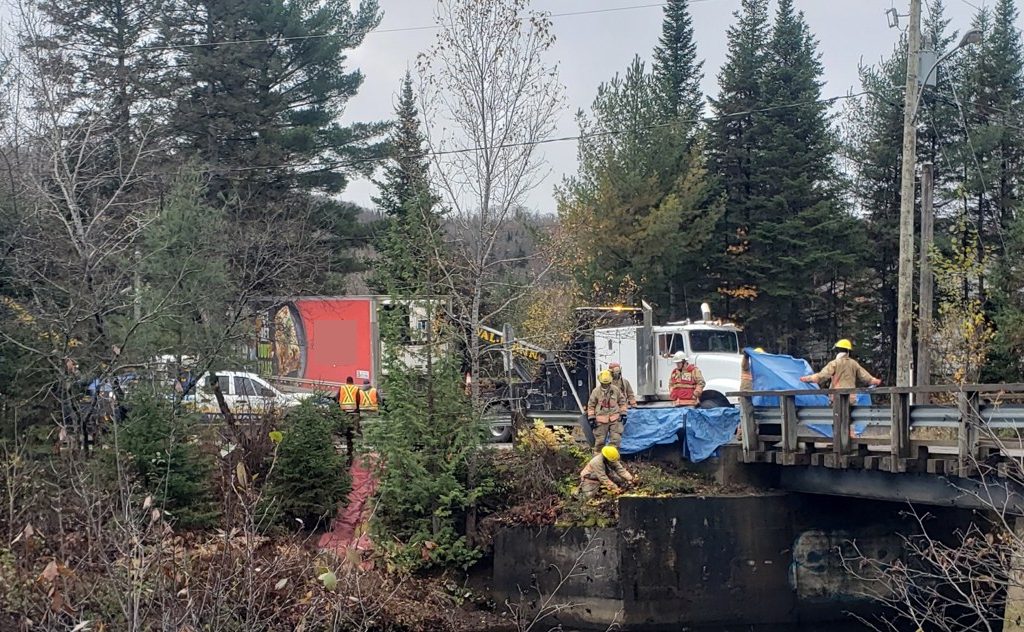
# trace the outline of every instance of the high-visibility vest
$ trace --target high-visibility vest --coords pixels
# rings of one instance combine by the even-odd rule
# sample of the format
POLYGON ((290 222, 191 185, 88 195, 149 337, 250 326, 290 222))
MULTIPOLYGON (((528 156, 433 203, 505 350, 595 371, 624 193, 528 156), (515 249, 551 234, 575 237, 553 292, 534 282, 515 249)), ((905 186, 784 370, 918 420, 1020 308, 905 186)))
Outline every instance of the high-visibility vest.
POLYGON ((674 401, 683 403, 692 404, 696 403, 695 392, 698 383, 695 372, 689 365, 683 369, 676 369, 671 373, 669 386, 670 392, 670 396, 674 401))
POLYGON ((368 411, 378 411, 378 396, 377 389, 371 386, 367 391, 360 391, 360 409, 368 411))
POLYGON ((339 390, 339 404, 341 409, 345 411, 353 411, 357 410, 360 396, 360 391, 357 386, 350 384, 344 384, 339 390))

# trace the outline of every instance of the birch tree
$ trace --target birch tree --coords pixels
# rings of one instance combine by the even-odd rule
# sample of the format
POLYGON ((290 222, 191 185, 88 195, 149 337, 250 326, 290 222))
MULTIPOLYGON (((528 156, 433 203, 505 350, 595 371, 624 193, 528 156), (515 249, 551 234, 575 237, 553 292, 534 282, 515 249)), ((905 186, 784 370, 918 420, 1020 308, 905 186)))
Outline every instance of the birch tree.
POLYGON ((534 254, 503 252, 502 245, 507 229, 521 222, 525 198, 546 173, 539 145, 551 137, 563 98, 556 67, 546 62, 546 54, 554 40, 549 16, 531 10, 529 0, 439 0, 435 18, 440 30, 434 43, 418 60, 421 108, 425 121, 426 145, 432 159, 431 179, 448 211, 445 237, 446 251, 436 255, 443 270, 443 284, 452 302, 451 313, 465 339, 469 369, 474 377, 471 394, 475 410, 482 410, 479 377, 484 346, 477 333, 481 324, 491 324, 502 311, 520 299, 529 286, 548 272, 550 263, 537 267, 528 259, 545 256, 542 250, 534 254))

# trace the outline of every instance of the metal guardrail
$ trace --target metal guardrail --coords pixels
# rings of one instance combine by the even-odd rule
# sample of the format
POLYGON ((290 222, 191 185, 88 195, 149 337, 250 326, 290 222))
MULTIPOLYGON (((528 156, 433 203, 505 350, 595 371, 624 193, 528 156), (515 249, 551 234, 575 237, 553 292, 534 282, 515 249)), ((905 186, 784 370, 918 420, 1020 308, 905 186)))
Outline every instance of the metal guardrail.
POLYGON ((976 472, 978 463, 1024 457, 1024 405, 1015 402, 1024 391, 1024 384, 988 384, 862 389, 812 389, 765 391, 741 391, 727 394, 740 398, 744 460, 748 462, 771 462, 783 465, 822 465, 826 467, 878 469, 894 472, 921 471, 969 476, 976 472), (858 393, 889 397, 888 405, 852 406, 851 399, 858 393), (830 395, 831 406, 797 406, 797 396, 830 395), (911 404, 911 398, 926 400, 938 393, 956 404, 911 404), (776 397, 778 406, 753 406, 754 397, 776 397), (871 431, 856 437, 850 430, 857 424, 864 424, 871 431), (811 425, 831 426, 831 438, 816 431, 811 425))

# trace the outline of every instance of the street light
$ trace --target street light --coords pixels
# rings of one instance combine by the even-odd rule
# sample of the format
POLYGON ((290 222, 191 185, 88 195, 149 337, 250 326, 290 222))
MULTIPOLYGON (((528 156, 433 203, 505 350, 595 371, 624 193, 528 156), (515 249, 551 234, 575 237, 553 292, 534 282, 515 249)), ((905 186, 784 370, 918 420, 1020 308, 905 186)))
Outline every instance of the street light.
POLYGON ((971 29, 964 34, 957 46, 945 53, 932 64, 928 71, 919 82, 922 88, 917 94, 915 103, 912 114, 915 119, 919 107, 923 92, 923 88, 928 82, 932 74, 936 71, 940 64, 962 48, 980 43, 983 36, 982 31, 978 29, 971 29))
MULTIPOLYGON (((909 386, 912 381, 912 329, 914 250, 913 238, 914 232, 915 174, 916 160, 916 116, 920 101, 918 76, 919 70, 921 0, 911 0, 909 19, 907 75, 904 108, 904 124, 900 200, 897 306, 896 357, 896 386, 909 386)), ((958 45, 938 59, 925 74, 925 82, 938 65, 956 51, 981 41, 982 33, 975 28, 965 33, 958 45)))

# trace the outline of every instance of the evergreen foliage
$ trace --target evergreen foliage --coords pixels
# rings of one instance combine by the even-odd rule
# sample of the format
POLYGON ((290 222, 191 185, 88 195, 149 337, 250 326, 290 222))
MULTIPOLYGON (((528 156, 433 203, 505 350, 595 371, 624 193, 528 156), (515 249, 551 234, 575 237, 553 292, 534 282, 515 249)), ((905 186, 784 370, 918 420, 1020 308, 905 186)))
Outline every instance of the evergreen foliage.
POLYGON ((429 179, 429 162, 425 155, 425 142, 421 129, 411 75, 407 72, 402 80, 401 91, 396 108, 396 120, 389 139, 388 148, 389 161, 383 167, 383 177, 378 183, 379 195, 373 200, 385 216, 384 229, 375 244, 379 257, 373 282, 375 288, 393 295, 411 296, 417 294, 431 294, 437 289, 430 286, 438 280, 438 248, 441 244, 442 217, 437 207, 439 199, 431 190, 429 179))
POLYGON ((228 325, 226 314, 210 308, 239 293, 237 279, 232 273, 229 249, 222 236, 230 229, 223 209, 205 204, 205 189, 198 174, 198 165, 188 165, 174 182, 161 212, 145 228, 141 237, 141 250, 146 253, 138 266, 142 284, 141 307, 147 319, 138 329, 137 345, 154 355, 170 354, 179 356, 208 357, 214 354, 228 325))
POLYGON ((842 333, 850 298, 847 288, 851 280, 859 274, 864 246, 859 226, 841 203, 841 182, 834 158, 837 145, 826 104, 821 100, 822 70, 817 44, 803 16, 795 11, 792 0, 780 0, 765 61, 762 90, 764 111, 758 118, 761 190, 750 213, 749 241, 753 260, 747 269, 747 281, 757 286, 758 295, 748 311, 750 340, 764 340, 781 352, 813 352, 816 345, 827 350, 842 333))
POLYGON ((581 112, 577 117, 583 138, 579 145, 579 174, 566 182, 559 195, 559 211, 563 223, 573 227, 580 241, 581 256, 572 264, 579 286, 615 297, 617 288, 637 284, 643 296, 661 309, 666 316, 685 317, 693 301, 698 298, 705 269, 703 254, 720 211, 705 167, 702 145, 688 141, 693 125, 685 121, 666 120, 658 104, 662 94, 659 79, 645 70, 644 63, 637 56, 625 73, 600 86, 589 116, 581 112))
POLYGON ((861 324, 860 330, 848 333, 855 339, 874 342, 870 347, 864 344, 864 355, 885 375, 895 375, 895 358, 898 252, 903 121, 901 81, 905 80, 906 66, 905 47, 898 46, 893 54, 875 66, 860 66, 861 89, 876 96, 851 102, 846 111, 845 154, 855 167, 850 191, 862 214, 868 241, 872 244, 871 255, 864 262, 869 273, 860 292, 866 299, 858 319, 861 324))
POLYGON ((144 492, 152 496, 157 507, 164 509, 178 526, 188 528, 202 528, 214 526, 219 513, 213 495, 213 460, 202 452, 195 430, 196 419, 177 410, 164 398, 144 393, 131 398, 128 415, 115 431, 118 435, 116 444, 119 454, 144 492))
POLYGON ((729 316, 741 314, 757 294, 757 288, 747 280, 753 257, 749 236, 759 205, 764 179, 761 174, 763 137, 757 111, 764 106, 763 83, 770 23, 768 17, 767 0, 743 0, 741 9, 734 14, 737 20, 727 31, 728 49, 726 61, 718 75, 719 95, 710 100, 714 116, 709 126, 709 166, 718 181, 725 199, 725 207, 716 231, 718 246, 710 266, 710 276, 725 305, 719 312, 729 316))
POLYGON ((841 204, 841 182, 834 158, 837 145, 826 105, 821 99, 822 68, 816 42, 802 14, 795 11, 791 0, 780 0, 770 34, 766 25, 767 2, 747 0, 738 14, 738 23, 729 30, 729 57, 719 76, 720 96, 712 102, 718 118, 711 123, 711 157, 727 200, 725 213, 717 228, 726 241, 714 261, 713 273, 719 276, 717 290, 725 300, 725 311, 745 323, 749 340, 761 341, 780 353, 805 353, 825 350, 849 323, 852 297, 850 289, 858 274, 864 242, 858 224, 841 204))
MULTIPOLYGON (((657 81, 661 116, 666 121, 676 118, 691 121, 698 119, 702 111, 704 98, 701 86, 703 61, 698 58, 693 26, 688 6, 690 0, 669 0, 664 7, 664 19, 658 45, 654 51, 653 75, 657 81)), ((691 123, 693 130, 698 126, 691 123)))
POLYGON ((336 425, 329 412, 318 409, 313 403, 305 402, 288 413, 283 439, 278 448, 276 465, 270 477, 270 495, 283 524, 294 527, 297 519, 308 529, 326 528, 337 511, 339 502, 344 499, 350 488, 350 481, 344 458, 335 449, 332 431, 336 425))
MULTIPOLYGON (((212 171, 207 193, 214 202, 228 205, 232 220, 255 240, 266 233, 306 240, 301 249, 311 254, 302 264, 311 269, 287 279, 288 293, 301 292, 311 281, 337 286, 338 275, 358 267, 351 248, 368 236, 357 221, 357 207, 334 200, 353 174, 369 175, 380 149, 374 138, 384 129, 380 123, 341 124, 342 110, 363 82, 361 73, 347 68, 347 51, 359 45, 382 18, 376 0, 363 0, 354 11, 347 0, 314 1, 310 0, 176 0, 166 14, 163 36, 174 56, 173 79, 167 86, 172 104, 167 133, 178 141, 184 154, 198 156, 212 171)), ((262 287, 266 294, 283 293, 284 287, 262 287)))
MULTIPOLYGON (((158 99, 161 65, 158 51, 152 48, 165 4, 164 0, 87 0, 71 3, 54 0, 38 0, 30 3, 39 10, 48 28, 40 32, 23 33, 24 46, 40 59, 42 69, 46 72, 51 98, 56 96, 72 106, 79 121, 91 119, 100 126, 97 131, 111 138, 110 158, 122 153, 131 153, 133 143, 139 142, 144 122, 154 123, 160 104, 158 99)), ((39 107, 53 107, 53 102, 39 105, 39 107)))
POLYGON ((483 436, 464 389, 455 335, 442 323, 449 316, 435 298, 441 290, 440 277, 445 245, 437 197, 430 188, 429 170, 411 76, 407 73, 403 79, 390 141, 389 160, 384 169, 376 202, 385 215, 385 231, 378 243, 380 259, 374 284, 398 302, 381 320, 385 372, 381 391, 387 396, 378 423, 366 424, 366 439, 381 459, 379 501, 374 524, 393 562, 408 569, 467 566, 478 558, 466 525, 476 503, 489 486, 474 470, 483 436), (429 324, 425 330, 411 330, 412 315, 429 324))
MULTIPOLYGON (((486 494, 490 483, 476 471, 484 431, 476 419, 461 380, 461 362, 452 352, 451 337, 428 332, 419 347, 405 348, 389 343, 383 391, 388 397, 379 423, 366 426, 366 440, 381 458, 379 504, 375 517, 375 527, 381 536, 379 540, 397 564, 412 569, 439 567, 469 567, 479 556, 466 527, 467 518, 478 500, 486 494)), ((405 341, 408 324, 405 314, 396 309, 381 326, 385 341, 405 341)), ((437 314, 424 302, 429 314, 428 321, 434 322, 437 314)))

